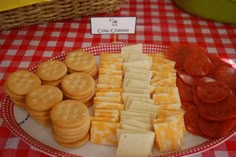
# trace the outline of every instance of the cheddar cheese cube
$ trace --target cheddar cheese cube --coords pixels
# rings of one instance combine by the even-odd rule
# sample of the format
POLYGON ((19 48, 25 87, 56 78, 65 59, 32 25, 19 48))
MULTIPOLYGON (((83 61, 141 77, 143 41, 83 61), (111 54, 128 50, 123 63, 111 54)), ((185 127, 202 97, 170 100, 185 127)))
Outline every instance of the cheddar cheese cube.
POLYGON ((92 121, 91 124, 90 137, 90 141, 95 144, 113 145, 117 145, 117 136, 116 129, 120 128, 119 127, 119 123, 106 122, 96 121, 92 121))
POLYGON ((156 136, 155 140, 157 148, 161 151, 159 152, 166 152, 173 151, 181 149, 181 148, 183 141, 183 132, 180 128, 179 130, 178 124, 179 123, 175 122, 170 121, 172 122, 159 123, 155 123, 154 126, 155 134, 156 136))

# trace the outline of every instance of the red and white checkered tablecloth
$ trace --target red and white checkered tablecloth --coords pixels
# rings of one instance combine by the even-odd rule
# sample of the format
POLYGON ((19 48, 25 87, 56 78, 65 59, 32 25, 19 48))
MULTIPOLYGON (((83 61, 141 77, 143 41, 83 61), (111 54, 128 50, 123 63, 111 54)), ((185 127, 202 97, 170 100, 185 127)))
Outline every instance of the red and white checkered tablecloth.
MULTIPOLYGON (((125 43, 137 43, 158 44, 167 45, 178 42, 185 43, 195 43, 207 49, 209 53, 218 53, 220 57, 224 59, 232 64, 236 65, 236 25, 224 24, 196 17, 188 14, 180 10, 173 4, 171 0, 126 0, 120 11, 114 13, 98 16, 136 16, 137 20, 136 33, 131 35, 117 35, 117 41, 125 43)), ((113 42, 113 35, 92 35, 90 32, 90 18, 87 17, 73 19, 26 27, 0 32, 0 96, 1 100, 3 96, 3 84, 9 73, 19 69, 26 69, 39 62, 61 53, 69 51, 76 48, 83 48, 108 43, 113 42)), ((6 128, 2 119, 0 117, 0 156, 6 157, 21 156, 29 156, 40 157, 47 156, 39 151, 35 148, 24 143, 15 136, 6 128)), ((195 157, 236 157, 236 135, 221 144, 209 150, 192 156, 195 157)))

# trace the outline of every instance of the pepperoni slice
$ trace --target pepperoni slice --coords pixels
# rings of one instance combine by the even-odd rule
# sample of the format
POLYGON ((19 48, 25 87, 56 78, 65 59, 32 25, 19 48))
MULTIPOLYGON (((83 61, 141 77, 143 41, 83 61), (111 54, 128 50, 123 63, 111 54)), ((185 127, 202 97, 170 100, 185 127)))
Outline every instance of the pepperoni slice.
POLYGON ((198 77, 196 77, 192 76, 181 70, 177 70, 178 77, 179 76, 182 80, 183 82, 191 86, 200 78, 198 77))
POLYGON ((192 90, 191 86, 190 86, 186 84, 178 77, 177 76, 176 84, 178 88, 179 93, 181 101, 192 101, 192 90))
POLYGON ((231 119, 219 122, 220 121, 213 121, 205 119, 199 116, 198 119, 198 125, 201 132, 206 136, 210 138, 217 138, 223 136, 228 133, 228 132, 234 128, 235 124, 235 120, 233 119, 231 119))
POLYGON ((217 68, 215 72, 215 79, 221 81, 225 82, 231 89, 235 89, 236 87, 236 69, 233 68, 228 66, 221 66, 217 68))
POLYGON ((212 66, 212 64, 210 60, 204 52, 200 51, 193 51, 185 58, 183 66, 184 66, 184 70, 189 74, 193 76, 205 76, 209 74, 211 70, 212 66))
POLYGON ((225 99, 219 102, 211 104, 205 103, 205 104, 200 106, 199 109, 199 114, 206 119, 217 121, 221 121, 229 119, 236 118, 236 96, 232 95, 230 95, 225 99))
POLYGON ((194 104, 198 107, 202 107, 200 106, 204 105, 204 102, 201 101, 197 95, 196 91, 194 92, 193 93, 193 100, 194 104))
POLYGON ((189 106, 186 111, 184 115, 184 120, 186 129, 191 133, 195 135, 203 136, 203 135, 200 130, 198 124, 199 115, 196 107, 194 106, 189 106))
POLYGON ((187 110, 188 107, 195 106, 194 102, 192 101, 181 101, 181 108, 185 110, 187 110))
POLYGON ((206 103, 215 103, 220 101, 224 99, 232 93, 232 92, 228 86, 225 83, 217 81, 215 82, 209 82, 201 83, 201 84, 197 86, 197 95, 200 99, 202 101, 206 103))
POLYGON ((171 45, 168 49, 166 53, 167 58, 176 62, 175 67, 175 69, 183 69, 183 65, 185 58, 188 54, 192 52, 191 46, 183 44, 174 44, 172 45, 171 45))
POLYGON ((215 73, 216 69, 220 66, 225 66, 232 67, 231 64, 228 63, 220 59, 220 58, 217 54, 213 54, 207 53, 207 55, 213 64, 211 72, 209 74, 210 77, 214 77, 215 75, 215 73))

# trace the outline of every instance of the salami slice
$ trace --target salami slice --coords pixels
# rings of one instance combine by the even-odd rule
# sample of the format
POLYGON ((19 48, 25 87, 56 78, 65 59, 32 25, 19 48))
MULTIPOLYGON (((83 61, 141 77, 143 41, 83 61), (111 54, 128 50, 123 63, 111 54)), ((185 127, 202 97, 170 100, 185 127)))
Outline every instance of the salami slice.
POLYGON ((236 118, 236 96, 232 95, 230 95, 225 99, 219 102, 211 104, 205 103, 205 104, 200 106, 199 109, 199 114, 206 119, 217 121, 221 121, 229 119, 236 118))
POLYGON ((232 93, 231 89, 224 83, 222 82, 217 81, 213 82, 208 82, 202 83, 198 85, 197 86, 197 95, 200 99, 202 101, 206 103, 215 103, 220 101, 224 99, 232 93))
POLYGON ((177 70, 177 73, 179 77, 180 77, 183 82, 191 86, 199 79, 199 77, 195 77, 188 74, 182 70, 177 70))
POLYGON ((176 62, 175 67, 175 69, 183 69, 183 64, 186 56, 192 51, 191 46, 183 44, 175 44, 171 45, 168 49, 166 53, 167 58, 176 62))
POLYGON ((236 87, 236 69, 233 68, 228 66, 221 66, 217 68, 215 72, 215 79, 221 81, 225 82, 231 89, 235 89, 236 87))
POLYGON ((192 101, 181 101, 181 108, 185 110, 186 111, 188 107, 195 106, 194 102, 192 101))
POLYGON ((210 73, 212 66, 212 64, 210 60, 204 52, 200 51, 193 51, 185 58, 183 66, 185 71, 186 72, 191 75, 194 76, 206 76, 210 73))
POLYGON ((179 93, 181 101, 192 101, 192 87, 186 84, 178 77, 177 76, 176 84, 178 88, 179 93))
POLYGON ((208 76, 215 78, 213 77, 215 77, 215 73, 216 69, 220 66, 225 66, 232 67, 232 65, 220 59, 220 58, 217 54, 213 54, 207 53, 208 58, 210 59, 213 64, 211 71, 208 76))
POLYGON ((199 115, 196 107, 194 106, 189 106, 186 111, 184 115, 184 120, 186 129, 191 133, 195 135, 203 136, 203 135, 199 128, 198 123, 199 115))
POLYGON ((205 119, 199 116, 198 121, 198 125, 201 132, 206 136, 210 138, 217 138, 223 136, 228 133, 228 132, 234 128, 235 124, 235 119, 231 119, 219 122, 217 121, 213 121, 205 119))

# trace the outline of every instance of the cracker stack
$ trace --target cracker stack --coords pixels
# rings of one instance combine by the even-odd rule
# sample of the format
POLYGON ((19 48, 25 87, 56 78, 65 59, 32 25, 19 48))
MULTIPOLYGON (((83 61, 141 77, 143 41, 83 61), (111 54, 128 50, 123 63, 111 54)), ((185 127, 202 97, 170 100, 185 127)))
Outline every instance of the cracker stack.
POLYGON ((59 144, 64 147, 79 147, 86 143, 89 139, 90 118, 89 112, 87 107, 82 103, 78 101, 74 100, 64 100, 53 107, 50 114, 52 122, 52 132, 55 139, 58 143, 59 144))
POLYGON ((26 100, 26 96, 30 90, 40 86, 41 84, 41 80, 38 78, 39 77, 32 72, 31 72, 24 70, 20 70, 10 74, 6 81, 4 85, 4 89, 7 94, 8 94, 10 98, 14 103, 17 106, 24 109, 25 108, 26 100))
POLYGON ((64 61, 68 68, 68 70, 70 73, 77 72, 84 72, 89 74, 93 77, 96 78, 97 74, 97 70, 96 61, 95 57, 90 53, 82 50, 75 50, 71 52, 65 57, 65 61, 64 61))
POLYGON ((67 74, 67 67, 62 61, 54 60, 50 60, 43 62, 37 67, 35 72, 38 77, 42 80, 42 84, 50 85, 59 86, 63 77, 67 74))
POLYGON ((117 141, 116 130, 119 126, 120 112, 124 106, 122 102, 121 90, 123 73, 122 66, 122 59, 120 54, 114 54, 102 53, 101 55, 98 79, 96 93, 94 99, 94 112, 91 125, 91 143, 110 145, 117 145, 117 141))
POLYGON ((61 88, 65 97, 69 99, 72 99, 77 100, 83 103, 88 107, 93 104, 93 97, 95 93, 95 82, 93 78, 88 74, 84 72, 76 72, 69 74, 64 77, 61 83, 61 88))
POLYGON ((43 85, 39 87, 31 90, 27 95, 26 98, 26 110, 30 116, 31 117, 41 124, 49 126, 51 122, 50 117, 50 111, 53 106, 62 101, 63 97, 63 95, 60 89, 57 87, 50 85, 43 85))

